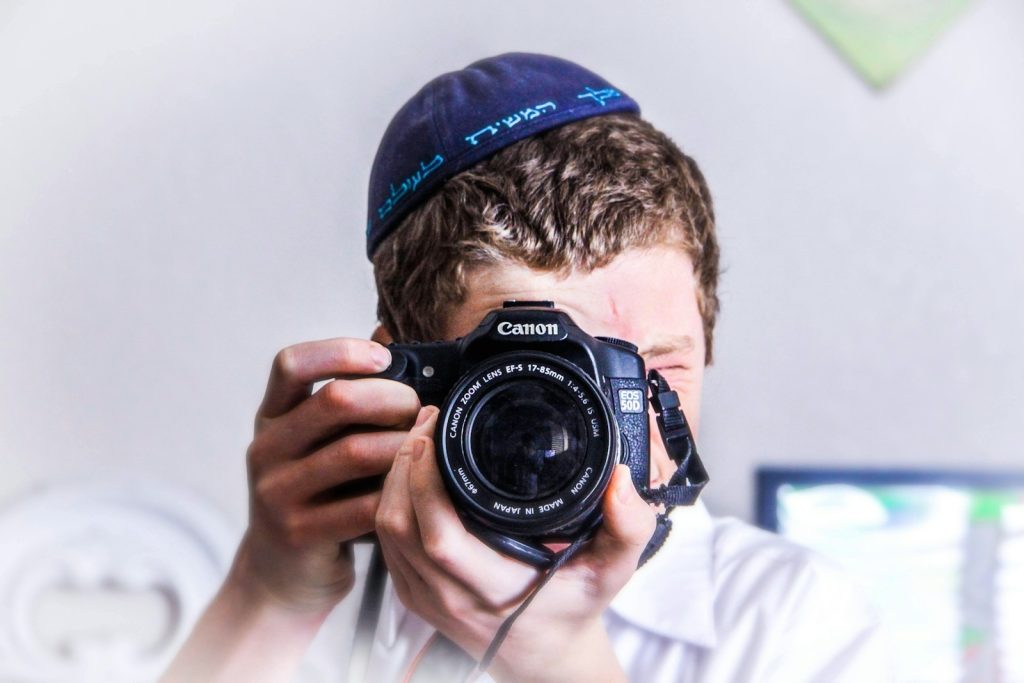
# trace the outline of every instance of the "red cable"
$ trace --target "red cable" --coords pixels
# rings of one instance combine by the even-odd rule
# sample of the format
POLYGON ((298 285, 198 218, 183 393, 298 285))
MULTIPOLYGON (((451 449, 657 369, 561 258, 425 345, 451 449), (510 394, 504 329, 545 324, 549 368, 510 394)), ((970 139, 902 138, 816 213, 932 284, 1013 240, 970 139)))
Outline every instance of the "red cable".
POLYGON ((437 639, 439 632, 436 630, 423 646, 414 658, 407 669, 402 681, 402 683, 411 683, 413 677, 418 666, 428 650, 435 640, 437 639))

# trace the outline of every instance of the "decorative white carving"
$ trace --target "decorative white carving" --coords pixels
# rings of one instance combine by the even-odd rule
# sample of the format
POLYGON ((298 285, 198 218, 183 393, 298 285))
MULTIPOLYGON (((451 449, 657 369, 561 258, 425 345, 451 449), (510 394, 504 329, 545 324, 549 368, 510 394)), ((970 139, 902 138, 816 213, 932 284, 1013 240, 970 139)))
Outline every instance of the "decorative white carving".
POLYGON ((221 512, 191 492, 151 479, 128 480, 55 485, 27 495, 0 510, 0 680, 27 683, 82 682, 124 683, 156 680, 219 585, 230 563, 240 535, 221 512))

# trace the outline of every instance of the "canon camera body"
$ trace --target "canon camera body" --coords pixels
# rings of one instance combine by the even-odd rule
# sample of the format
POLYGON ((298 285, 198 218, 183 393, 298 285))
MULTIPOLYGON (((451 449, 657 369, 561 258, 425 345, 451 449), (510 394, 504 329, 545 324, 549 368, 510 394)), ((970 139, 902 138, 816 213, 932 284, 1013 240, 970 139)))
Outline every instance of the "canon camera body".
POLYGON ((592 337, 578 328, 569 316, 547 301, 505 302, 502 308, 489 312, 475 331, 455 341, 388 345, 393 357, 391 366, 378 376, 400 381, 414 388, 423 404, 440 407, 435 439, 439 471, 455 506, 471 531, 499 550, 542 567, 553 556, 546 543, 572 542, 593 534, 601 520, 601 500, 616 464, 628 464, 635 487, 644 492, 649 486, 650 442, 645 364, 632 343, 608 337, 592 337))

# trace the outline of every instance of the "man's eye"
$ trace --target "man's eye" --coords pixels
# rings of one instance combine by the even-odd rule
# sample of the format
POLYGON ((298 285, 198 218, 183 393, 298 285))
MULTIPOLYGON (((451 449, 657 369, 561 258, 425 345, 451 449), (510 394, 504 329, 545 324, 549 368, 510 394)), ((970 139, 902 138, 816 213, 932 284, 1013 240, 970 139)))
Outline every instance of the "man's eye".
POLYGON ((681 393, 684 393, 692 380, 692 374, 686 366, 663 366, 655 369, 662 375, 671 387, 681 393))

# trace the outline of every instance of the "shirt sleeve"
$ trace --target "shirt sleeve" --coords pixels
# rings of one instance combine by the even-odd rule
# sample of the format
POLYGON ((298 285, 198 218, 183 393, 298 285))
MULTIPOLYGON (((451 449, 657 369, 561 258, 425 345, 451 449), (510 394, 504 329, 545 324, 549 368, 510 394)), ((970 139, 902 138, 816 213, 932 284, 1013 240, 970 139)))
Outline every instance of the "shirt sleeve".
POLYGON ((883 682, 892 680, 888 654, 885 647, 880 619, 865 593, 843 570, 810 551, 804 551, 791 560, 791 566, 782 569, 789 575, 781 577, 787 589, 783 600, 779 605, 774 638, 775 651, 767 662, 765 679, 774 683, 815 682, 832 683, 874 681, 883 682))
POLYGON ((703 681, 750 681, 759 683, 884 682, 892 680, 890 661, 878 613, 859 584, 838 566, 817 553, 780 537, 730 519, 718 524, 716 543, 716 622, 719 639, 713 655, 706 664, 703 681))

